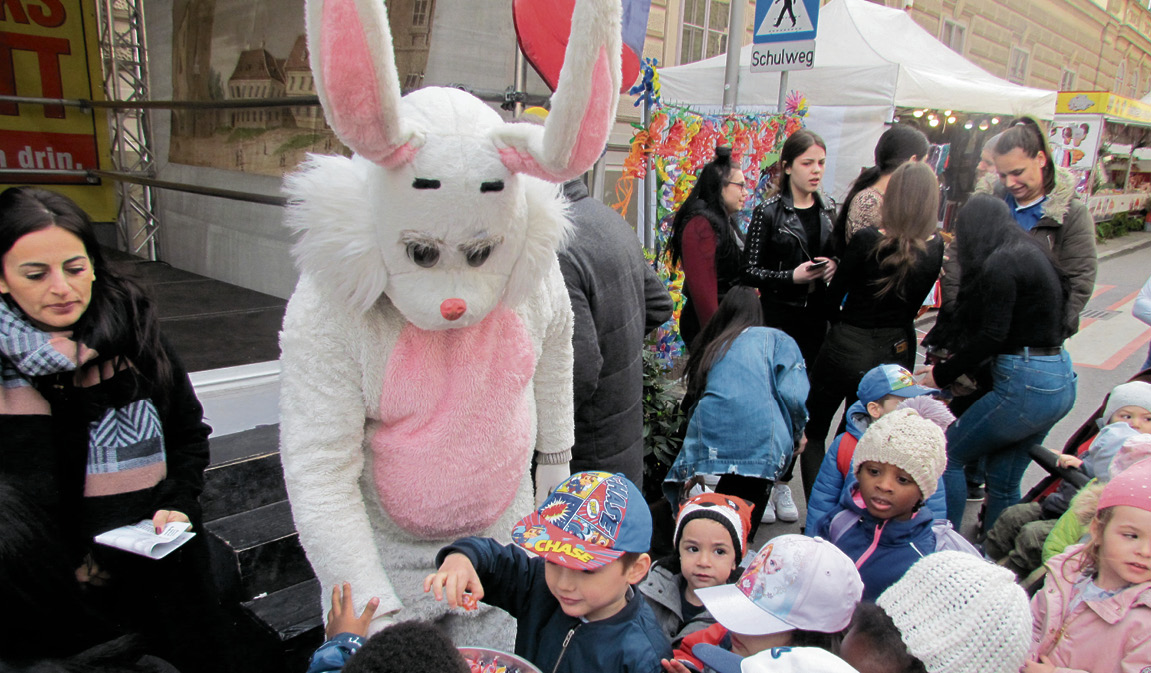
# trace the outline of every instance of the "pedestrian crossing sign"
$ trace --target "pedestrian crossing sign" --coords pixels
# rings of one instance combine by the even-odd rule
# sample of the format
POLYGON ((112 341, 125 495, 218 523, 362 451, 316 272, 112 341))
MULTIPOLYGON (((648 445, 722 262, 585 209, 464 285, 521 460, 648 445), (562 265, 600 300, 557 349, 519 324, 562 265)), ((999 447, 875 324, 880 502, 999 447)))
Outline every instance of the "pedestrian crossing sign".
POLYGON ((759 44, 811 40, 815 40, 820 0, 757 0, 755 10, 755 29, 753 37, 754 43, 759 44))

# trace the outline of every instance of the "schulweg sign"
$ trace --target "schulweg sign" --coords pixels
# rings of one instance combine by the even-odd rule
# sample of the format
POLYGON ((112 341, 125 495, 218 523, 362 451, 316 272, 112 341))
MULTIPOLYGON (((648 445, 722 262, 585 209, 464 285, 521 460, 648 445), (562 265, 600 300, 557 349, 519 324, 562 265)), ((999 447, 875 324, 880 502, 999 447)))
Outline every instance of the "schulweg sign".
POLYGON ((751 63, 751 72, 781 71, 812 68, 814 64, 815 39, 818 20, 819 0, 757 0, 755 11, 755 30, 753 38, 754 44, 751 63))

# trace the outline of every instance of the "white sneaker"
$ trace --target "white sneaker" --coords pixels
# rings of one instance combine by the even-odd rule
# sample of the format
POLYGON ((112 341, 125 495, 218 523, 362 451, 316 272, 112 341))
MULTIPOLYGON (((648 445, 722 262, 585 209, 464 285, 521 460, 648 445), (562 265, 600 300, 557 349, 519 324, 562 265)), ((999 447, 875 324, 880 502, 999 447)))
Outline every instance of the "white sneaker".
POLYGON ((761 518, 761 523, 766 524, 772 524, 776 522, 777 518, 775 508, 772 500, 772 496, 769 494, 767 502, 765 506, 764 512, 761 518))
POLYGON ((776 484, 773 489, 769 502, 774 508, 775 514, 780 521, 791 523, 798 521, 799 516, 798 511, 792 496, 791 490, 787 484, 776 484))

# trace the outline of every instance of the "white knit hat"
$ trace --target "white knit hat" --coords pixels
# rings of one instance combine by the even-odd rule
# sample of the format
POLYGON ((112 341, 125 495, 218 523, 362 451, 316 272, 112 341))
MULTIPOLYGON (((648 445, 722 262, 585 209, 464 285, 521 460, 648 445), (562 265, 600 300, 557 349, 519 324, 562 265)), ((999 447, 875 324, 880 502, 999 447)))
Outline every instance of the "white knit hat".
POLYGON ((1104 413, 1097 422, 1101 428, 1108 424, 1117 410, 1125 406, 1132 406, 1144 409, 1151 410, 1151 383, 1139 381, 1133 381, 1114 387, 1108 397, 1104 413))
POLYGON ((956 551, 940 551, 924 557, 914 564, 902 578, 881 594, 876 602, 888 615, 899 630, 910 653, 922 662, 929 673, 1017 673, 1024 662, 1031 643, 1032 617, 1026 592, 1016 583, 1014 572, 967 553, 956 551))
POLYGON ((937 489, 938 481, 947 466, 945 435, 937 424, 925 419, 912 409, 897 409, 881 417, 867 429, 859 441, 853 456, 853 470, 857 472, 862 462, 871 461, 893 465, 907 472, 915 481, 926 501, 937 489))

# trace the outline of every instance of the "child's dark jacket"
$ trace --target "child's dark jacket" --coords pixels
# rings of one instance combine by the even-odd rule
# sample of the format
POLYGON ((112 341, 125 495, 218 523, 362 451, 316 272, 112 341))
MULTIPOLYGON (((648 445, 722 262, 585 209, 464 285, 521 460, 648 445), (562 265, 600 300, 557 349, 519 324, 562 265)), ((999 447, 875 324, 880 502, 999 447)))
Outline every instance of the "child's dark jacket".
POLYGON ((900 521, 892 519, 882 520, 872 516, 862 504, 856 487, 843 492, 839 507, 824 518, 819 530, 812 532, 832 542, 855 562, 864 585, 863 601, 873 601, 887 588, 902 577, 907 570, 920 558, 937 550, 937 538, 933 526, 934 515, 925 504, 910 520, 900 521), (844 511, 852 513, 853 523, 843 531, 835 518, 844 511))
POLYGON ((437 568, 448 554, 458 552, 467 556, 477 571, 484 589, 483 602, 503 609, 518 620, 515 654, 525 658, 547 673, 662 673, 660 658, 671 658, 672 651, 669 642, 644 598, 632 589, 628 590, 627 604, 618 614, 603 620, 588 623, 565 614, 545 583, 545 560, 533 557, 514 545, 503 546, 488 538, 469 537, 458 540, 440 551, 436 560, 437 568))

